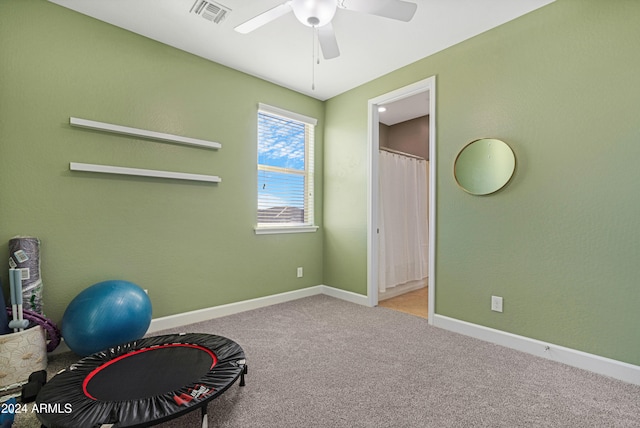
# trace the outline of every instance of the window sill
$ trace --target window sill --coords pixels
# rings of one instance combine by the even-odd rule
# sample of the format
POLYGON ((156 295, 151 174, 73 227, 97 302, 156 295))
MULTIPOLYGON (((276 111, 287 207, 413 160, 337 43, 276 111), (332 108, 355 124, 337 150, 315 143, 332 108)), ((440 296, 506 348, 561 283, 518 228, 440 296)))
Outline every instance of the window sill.
POLYGON ((316 232, 319 228, 318 226, 303 225, 299 226, 258 226, 254 228, 255 234, 273 234, 296 233, 303 233, 316 232))

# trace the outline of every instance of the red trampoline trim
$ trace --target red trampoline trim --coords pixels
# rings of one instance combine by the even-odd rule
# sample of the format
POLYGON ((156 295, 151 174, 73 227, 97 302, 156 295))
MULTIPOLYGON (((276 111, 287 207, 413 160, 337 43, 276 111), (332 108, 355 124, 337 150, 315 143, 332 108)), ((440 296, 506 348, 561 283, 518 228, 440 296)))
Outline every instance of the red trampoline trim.
POLYGON ((93 377, 103 369, 119 361, 131 356, 149 351, 165 348, 176 347, 183 347, 199 349, 209 354, 212 358, 212 363, 209 371, 217 364, 218 360, 214 352, 204 346, 182 343, 170 343, 172 344, 157 345, 133 351, 115 358, 101 365, 90 372, 83 381, 82 388, 85 396, 95 401, 98 400, 87 391, 87 386, 93 377))

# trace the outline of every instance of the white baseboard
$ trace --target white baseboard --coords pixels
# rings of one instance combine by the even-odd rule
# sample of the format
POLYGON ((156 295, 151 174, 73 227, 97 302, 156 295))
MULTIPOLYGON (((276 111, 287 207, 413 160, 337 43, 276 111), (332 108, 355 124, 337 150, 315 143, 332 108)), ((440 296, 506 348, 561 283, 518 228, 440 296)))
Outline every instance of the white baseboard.
MULTIPOLYGON (((640 366, 634 365, 514 334, 435 314, 433 318, 434 326, 496 344, 593 372, 634 384, 640 385, 640 366)), ((369 306, 369 301, 367 296, 324 285, 318 285, 308 288, 202 309, 153 319, 147 333, 154 333, 162 330, 176 328, 216 318, 321 294, 326 295, 360 305, 369 306)), ((49 355, 70 351, 63 339, 60 346, 49 355)))
POLYGON ((358 304, 365 306, 370 306, 368 296, 360 294, 324 285, 321 285, 322 294, 326 295, 353 303, 358 304))
MULTIPOLYGON (((322 294, 350 302, 363 305, 368 305, 368 300, 366 296, 324 285, 319 285, 306 288, 264 297, 211 307, 183 313, 152 319, 147 334, 155 333, 163 330, 182 327, 191 324, 229 315, 295 300, 306 297, 322 294)), ((52 352, 48 355, 55 355, 61 353, 71 351, 62 339, 59 346, 52 352)))
POLYGON ((163 330, 181 327, 187 325, 212 319, 260 308, 315 295, 322 294, 322 285, 311 287, 293 291, 227 304, 177 314, 153 319, 147 333, 154 333, 163 330))
POLYGON ((322 294, 359 304, 367 305, 368 301, 366 296, 346 291, 323 285, 320 285, 293 291, 212 307, 202 309, 153 319, 147 333, 154 333, 163 330, 180 327, 191 324, 255 309, 295 300, 306 297, 322 294))
POLYGON ((393 298, 403 294, 423 288, 427 286, 427 278, 419 280, 409 281, 409 282, 392 287, 386 288, 385 292, 378 292, 378 302, 393 298))
POLYGON ((633 384, 640 385, 640 366, 630 364, 592 354, 510 333, 459 320, 436 314, 434 318, 434 326, 496 344, 569 365, 575 367, 607 376, 633 384))

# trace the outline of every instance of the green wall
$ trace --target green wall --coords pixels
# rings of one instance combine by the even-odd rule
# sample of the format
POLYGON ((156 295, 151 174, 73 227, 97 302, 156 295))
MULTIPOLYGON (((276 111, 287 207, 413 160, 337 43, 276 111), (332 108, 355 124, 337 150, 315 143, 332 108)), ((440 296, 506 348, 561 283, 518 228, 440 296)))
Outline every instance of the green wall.
MULTIPOLYGON (((256 222, 256 114, 258 101, 319 118, 316 137, 316 223, 323 225, 322 187, 324 103, 252 77, 41 0, 0 0, 0 244, 0 259, 8 260, 7 240, 16 235, 32 235, 40 238, 45 312, 58 322, 70 300, 89 284, 112 278, 131 280, 150 291, 154 318, 318 285, 323 282, 322 233, 255 236, 253 228, 256 222), (218 151, 186 147, 73 128, 68 125, 71 116, 218 141, 223 145, 218 151), (71 161, 219 175, 223 180, 218 185, 70 172, 71 161), (304 278, 295 278, 297 266, 304 266, 304 278)), ((7 296, 7 271, 0 276, 7 296)))
POLYGON ((634 364, 640 364, 640 198, 637 190, 640 179, 640 86, 637 81, 640 69, 640 1, 558 0, 552 4, 328 101, 325 134, 325 284, 366 295, 367 100, 427 77, 436 75, 437 198, 436 313, 634 364), (517 158, 517 172, 504 190, 487 197, 472 196, 457 188, 452 173, 455 156, 466 143, 481 137, 500 138, 512 146, 517 158), (490 295, 504 297, 504 313, 490 312, 490 295))
MULTIPOLYGON (((40 237, 46 312, 58 321, 70 300, 88 285, 109 278, 128 279, 149 289, 156 317, 323 284, 366 295, 367 206, 367 100, 427 77, 437 76, 437 198, 436 313, 640 365, 640 271, 638 239, 640 204, 636 189, 640 174, 636 165, 640 152, 640 86, 635 83, 640 65, 640 1, 558 0, 550 5, 323 103, 40 0, 0 0, 0 193, 0 243, 18 234, 40 237), (316 219, 323 228, 317 234, 255 235, 255 114, 258 101, 319 118, 316 139, 316 219), (454 157, 467 142, 480 137, 500 138, 512 145, 518 161, 516 175, 505 189, 488 197, 474 197, 458 189, 452 175, 454 157), (67 123, 72 116, 220 141, 224 147, 216 152, 71 128, 67 123), (217 185, 69 172, 70 161, 221 175, 223 182, 217 185), (490 295, 504 296, 504 314, 490 312, 490 295), (296 279, 296 266, 305 266, 305 278, 296 279)), ((0 246, 0 259, 8 257, 6 246, 0 246)))

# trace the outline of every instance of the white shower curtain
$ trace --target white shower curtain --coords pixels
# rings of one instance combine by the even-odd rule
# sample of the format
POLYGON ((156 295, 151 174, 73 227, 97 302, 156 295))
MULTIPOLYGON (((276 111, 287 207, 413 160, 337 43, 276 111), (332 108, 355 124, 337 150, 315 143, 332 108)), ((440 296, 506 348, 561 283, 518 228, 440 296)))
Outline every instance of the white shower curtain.
POLYGON ((379 208, 379 252, 378 275, 379 291, 383 292, 388 288, 416 280, 422 280, 428 276, 428 205, 427 161, 380 150, 379 185, 380 189, 379 208))

